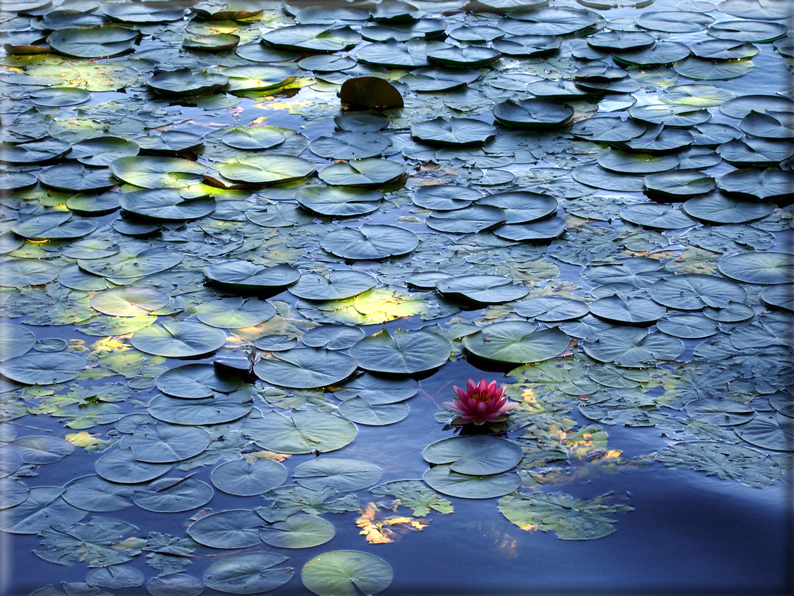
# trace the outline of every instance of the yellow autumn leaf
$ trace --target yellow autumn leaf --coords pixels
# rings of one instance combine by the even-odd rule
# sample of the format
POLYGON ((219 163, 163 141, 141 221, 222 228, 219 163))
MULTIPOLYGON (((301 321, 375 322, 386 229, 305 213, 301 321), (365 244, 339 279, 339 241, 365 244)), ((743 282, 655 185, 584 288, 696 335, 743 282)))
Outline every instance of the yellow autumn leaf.
POLYGON ((242 454, 242 457, 251 465, 258 459, 265 459, 278 462, 281 462, 287 459, 291 455, 278 453, 266 450, 259 451, 242 454))
POLYGON ((92 435, 84 431, 76 433, 65 434, 65 440, 78 447, 88 448, 98 444, 104 443, 104 441, 98 437, 101 435, 92 435))

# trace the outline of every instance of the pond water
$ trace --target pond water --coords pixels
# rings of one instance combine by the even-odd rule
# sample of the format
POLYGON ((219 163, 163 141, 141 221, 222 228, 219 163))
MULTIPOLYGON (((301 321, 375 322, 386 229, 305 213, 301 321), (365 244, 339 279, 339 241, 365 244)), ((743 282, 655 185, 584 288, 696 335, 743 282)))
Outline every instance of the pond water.
POLYGON ((792 333, 794 99, 791 92, 792 14, 785 0, 670 1, 554 0, 520 8, 512 0, 286 4, 266 1, 144 3, 85 0, 0 1, 0 33, 6 45, 0 71, 0 202, 0 593, 10 596, 197 596, 203 594, 700 594, 791 594, 794 588, 792 333), (504 385, 512 411, 475 425, 445 407, 470 378, 504 385), (381 111, 340 103, 345 80, 371 86, 352 97, 381 111))

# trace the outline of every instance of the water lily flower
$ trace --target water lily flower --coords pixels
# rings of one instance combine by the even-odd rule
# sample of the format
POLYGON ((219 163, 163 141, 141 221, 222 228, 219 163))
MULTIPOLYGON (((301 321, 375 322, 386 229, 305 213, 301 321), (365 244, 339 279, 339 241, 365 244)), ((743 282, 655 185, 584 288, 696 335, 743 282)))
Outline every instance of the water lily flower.
POLYGON ((506 387, 497 387, 496 381, 487 382, 483 378, 478 384, 469 378, 466 391, 454 385, 454 390, 457 396, 452 402, 443 402, 444 406, 460 414, 458 420, 463 423, 472 422, 476 425, 482 425, 487 422, 500 422, 505 420, 509 411, 516 407, 517 403, 509 403, 505 395, 506 387))

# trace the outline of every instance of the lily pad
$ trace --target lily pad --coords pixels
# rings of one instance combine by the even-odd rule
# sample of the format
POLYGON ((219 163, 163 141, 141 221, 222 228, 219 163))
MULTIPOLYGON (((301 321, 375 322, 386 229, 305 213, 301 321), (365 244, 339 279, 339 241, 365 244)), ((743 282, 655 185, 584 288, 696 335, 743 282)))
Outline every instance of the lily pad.
POLYGON ((286 520, 267 525, 260 530, 260 537, 264 543, 275 547, 292 549, 299 548, 309 548, 323 544, 333 539, 335 532, 333 524, 317 516, 298 513, 290 516, 286 520))
POLYGON ((643 368, 657 365, 661 361, 672 361, 682 353, 684 348, 683 343, 678 339, 658 333, 649 334, 647 330, 643 329, 627 327, 617 327, 601 333, 599 336, 586 339, 583 345, 585 353, 596 360, 603 362, 611 362, 618 366, 629 368, 643 368))
POLYGON ((212 366, 204 364, 190 364, 173 368, 161 374, 157 379, 157 388, 164 393, 176 397, 188 399, 199 399, 212 397, 216 392, 223 393, 230 393, 240 388, 242 381, 237 377, 225 375, 212 366))
POLYGON ((282 453, 292 453, 296 454, 318 452, 322 453, 343 448, 354 440, 357 430, 354 424, 338 416, 317 410, 294 410, 289 418, 275 412, 269 412, 246 430, 246 435, 263 448, 282 453))
POLYGON ((770 457, 754 449, 742 445, 728 444, 715 441, 687 441, 673 444, 658 453, 656 459, 670 467, 680 467, 702 471, 711 476, 716 476, 722 479, 732 479, 754 487, 764 487, 776 481, 782 474, 779 465, 770 457))
POLYGON ((352 163, 338 163, 324 168, 318 173, 318 177, 323 181, 332 186, 374 187, 387 185, 399 179, 406 172, 406 167, 398 162, 384 159, 369 158, 358 160, 352 163))
POLYGON ((719 271, 729 278, 746 283, 765 285, 783 284, 789 282, 794 272, 794 256, 788 253, 772 252, 760 252, 754 253, 748 252, 722 258, 718 264, 719 271))
POLYGON ((597 497, 589 501, 583 501, 562 493, 531 492, 505 496, 499 503, 499 510, 510 521, 524 530, 531 531, 539 530, 545 532, 554 531, 561 540, 591 540, 605 537, 613 533, 615 520, 610 517, 616 513, 632 511, 632 507, 625 505, 610 505, 606 503, 607 496, 597 497))
POLYGON ((437 291, 444 297, 481 304, 498 304, 517 300, 527 295, 529 289, 523 286, 513 284, 511 279, 503 276, 485 275, 469 275, 471 276, 451 277, 438 281, 435 285, 437 291))
POLYGON ((477 333, 463 338, 463 344, 467 351, 483 359, 501 363, 518 364, 538 362, 556 357, 568 347, 569 339, 567 335, 557 329, 549 329, 537 330, 537 324, 523 322, 511 321, 490 324, 477 333))
POLYGON ((726 308, 730 302, 743 302, 746 296, 743 288, 735 283, 713 276, 693 274, 675 276, 655 282, 649 289, 650 294, 654 301, 668 307, 686 311, 700 310, 706 307, 719 308, 726 308))
POLYGON ((110 169, 114 176, 129 184, 149 189, 166 188, 180 188, 201 181, 201 175, 207 172, 205 167, 193 161, 179 158, 171 158, 140 156, 121 157, 110 164, 110 169))
POLYGON ((0 364, 0 373, 7 378, 28 385, 48 385, 65 382, 76 378, 81 374, 87 365, 86 360, 74 354, 58 353, 54 354, 32 353, 6 360, 0 364))
MULTIPOLYGON (((187 532, 188 536, 201 545, 218 549, 235 549, 244 548, 261 544, 259 536, 259 529, 265 525, 263 520, 254 511, 245 509, 220 511, 203 517, 188 527, 187 532)), ((229 559, 224 557, 223 562, 229 559)))
POLYGON ((115 57, 130 51, 140 36, 140 32, 133 29, 111 26, 101 26, 99 27, 85 27, 64 29, 51 33, 47 39, 47 43, 60 54, 72 57, 94 59, 115 57))
POLYGON ((762 219, 774 211, 774 206, 768 203, 762 203, 732 198, 718 192, 691 198, 682 205, 682 210, 695 219, 709 223, 720 224, 740 224, 762 219))
POLYGON ((225 463, 212 470, 212 481, 216 488, 228 494, 247 497, 259 495, 284 483, 288 475, 286 468, 281 463, 265 459, 256 459, 251 465, 244 459, 237 459, 225 463))
POLYGON ((358 361, 358 365, 364 370, 379 373, 410 375, 440 367, 449 359, 451 348, 449 342, 441 336, 424 331, 409 331, 397 330, 393 335, 384 329, 361 340, 350 349, 350 354, 358 361))
POLYGON ((349 27, 336 28, 326 25, 295 25, 275 29, 263 35, 262 40, 269 45, 276 48, 301 52, 307 51, 312 52, 326 52, 347 51, 356 46, 361 40, 360 34, 349 27))
POLYGON ((543 99, 527 99, 518 101, 508 100, 495 106, 493 110, 494 118, 503 125, 515 128, 528 129, 543 129, 564 126, 572 120, 574 111, 570 106, 543 99))
POLYGON ((256 326, 272 318, 276 313, 276 309, 268 302, 255 299, 245 299, 238 297, 228 297, 203 303, 196 311, 196 316, 201 322, 214 327, 229 329, 235 329, 256 326))
POLYGON ((435 442, 425 448, 422 455, 425 460, 432 464, 450 464, 450 471, 459 473, 480 476, 484 476, 502 473, 512 469, 518 464, 523 457, 523 452, 519 446, 507 440, 488 436, 471 436, 467 437, 454 437, 435 442))
POLYGON ((269 358, 259 360, 254 367, 254 372, 258 377, 266 382, 285 387, 307 389, 324 387, 338 382, 350 376, 356 370, 356 361, 349 356, 336 352, 324 350, 307 348, 297 348, 290 350, 276 353, 269 358))
POLYGON ((226 342, 226 334, 221 330, 199 323, 179 321, 164 321, 161 326, 153 325, 134 332, 129 342, 137 349, 143 352, 160 356, 175 358, 195 357, 210 354, 223 346, 226 342))
POLYGON ((173 70, 164 70, 157 72, 146 81, 147 85, 159 94, 170 97, 182 98, 202 95, 217 91, 229 84, 229 77, 221 74, 211 73, 207 71, 194 71, 186 67, 173 70))
POLYGON ((301 573, 301 580, 307 589, 320 596, 355 596, 359 590, 367 596, 372 596, 388 588, 393 578, 392 568, 384 561, 373 555, 355 551, 333 551, 316 556, 305 564, 301 573))
POLYGON ((299 271, 285 265, 281 265, 273 267, 266 267, 243 260, 233 260, 206 266, 203 271, 205 276, 214 283, 233 290, 269 292, 283 289, 297 282, 300 277, 299 271))
POLYGON ((284 155, 255 155, 235 161, 222 164, 219 169, 220 173, 227 179, 247 184, 261 186, 291 182, 311 176, 315 170, 314 163, 301 158, 284 155))
POLYGON ((347 228, 339 229, 328 234, 321 240, 320 245, 323 249, 332 254, 339 257, 352 260, 377 260, 410 253, 418 246, 419 239, 413 232, 397 226, 364 224, 359 229, 347 228))
POLYGON ((293 477, 300 485, 316 490, 322 490, 329 486, 341 492, 357 491, 376 484, 382 476, 382 470, 376 466, 367 462, 349 459, 333 458, 319 458, 299 465, 293 473, 293 477))
POLYGON ((175 478, 162 478, 154 481, 141 490, 136 490, 133 495, 134 503, 140 508, 157 513, 177 513, 197 509, 207 504, 213 498, 213 490, 207 483, 188 477, 179 479, 175 478))
POLYGON ((449 465, 439 465, 429 469, 423 476, 424 481, 433 489, 442 494, 465 499, 488 499, 503 496, 516 490, 521 484, 520 478, 516 472, 505 472, 498 474, 481 476, 457 473, 453 471, 449 465))

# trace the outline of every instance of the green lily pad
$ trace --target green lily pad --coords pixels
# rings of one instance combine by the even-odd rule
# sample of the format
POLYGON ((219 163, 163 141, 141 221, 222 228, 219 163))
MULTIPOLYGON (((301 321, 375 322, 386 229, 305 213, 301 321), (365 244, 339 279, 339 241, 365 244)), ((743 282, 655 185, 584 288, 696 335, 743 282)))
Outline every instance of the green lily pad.
POLYGON ((120 510, 133 505, 130 499, 134 489, 128 485, 123 485, 110 482, 95 475, 90 475, 78 478, 66 484, 62 499, 74 507, 87 511, 102 513, 120 510))
POLYGON ((675 230, 690 227, 696 225, 696 221, 690 218, 686 212, 668 205, 662 205, 654 203, 643 203, 641 204, 636 204, 623 208, 620 212, 620 216, 622 220, 637 224, 652 229, 675 230))
POLYGON ((573 117, 574 110, 569 105, 542 99, 526 99, 517 101, 511 100, 498 104, 493 109, 494 118, 503 125, 515 128, 530 129, 540 129, 557 127, 566 125, 573 117))
POLYGON ((172 158, 141 156, 130 156, 119 158, 110 164, 110 169, 114 176, 129 184, 149 189, 166 188, 181 188, 201 181, 201 175, 207 172, 205 167, 193 161, 179 158, 172 158))
POLYGON ((480 476, 484 476, 502 473, 512 469, 518 464, 523 457, 523 452, 519 446, 507 440, 488 436, 472 436, 468 437, 454 437, 435 442, 425 448, 422 455, 425 460, 432 464, 450 464, 450 471, 459 473, 480 476))
POLYGON ((294 65, 249 65, 226 68, 222 71, 223 75, 229 77, 227 90, 231 93, 238 94, 248 92, 264 92, 281 88, 291 83, 298 77, 300 70, 294 65))
POLYGON ((506 218, 505 212, 496 207, 475 205, 452 211, 433 212, 425 223, 432 229, 442 232, 458 234, 475 234, 495 227, 505 222, 506 218))
POLYGON ((794 441, 791 440, 794 436, 794 426, 789 422, 782 424, 777 424, 764 418, 758 417, 749 422, 736 427, 735 431, 738 436, 749 444, 769 450, 783 452, 794 452, 794 441))
POLYGON ((242 381, 237 377, 224 375, 211 365, 201 364, 189 364, 173 368, 159 375, 156 383, 159 390, 171 396, 187 399, 199 399, 212 397, 216 393, 230 393, 240 388, 242 381))
POLYGON ((437 211, 442 211, 462 209, 469 206, 475 201, 479 199, 483 196, 481 192, 467 187, 443 184, 439 185, 424 186, 417 188, 412 197, 413 203, 420 207, 437 211))
POLYGON ((301 580, 307 589, 320 596, 355 596, 358 590, 367 596, 372 596, 388 588, 393 578, 392 568, 384 561, 373 555, 355 551, 333 551, 316 556, 305 564, 301 573, 301 580))
POLYGON ((28 385, 48 385, 65 382, 76 378, 81 374, 87 365, 86 360, 74 354, 56 353, 57 354, 31 353, 6 360, 0 364, 0 373, 7 378, 28 385))
POLYGON ((778 200, 791 198, 794 194, 793 186, 794 182, 794 174, 788 171, 769 168, 764 170, 759 170, 751 168, 743 168, 723 175, 717 181, 717 187, 722 191, 730 195, 734 195, 740 198, 747 198, 764 201, 769 200, 778 200))
POLYGON ((696 171, 674 171, 648 175, 643 179, 645 187, 649 192, 671 198, 688 197, 704 194, 714 190, 717 185, 716 181, 710 176, 696 171))
POLYGON ((298 348, 276 353, 272 357, 259 360, 254 367, 254 372, 258 377, 266 382, 285 387, 304 389, 325 387, 338 382, 350 376, 356 370, 356 362, 350 356, 332 351, 307 348, 298 348))
POLYGON ((300 52, 326 52, 347 51, 356 46, 361 40, 360 34, 349 27, 334 28, 328 25, 295 25, 275 29, 263 35, 262 40, 267 44, 275 48, 300 52))
POLYGON ((700 310, 706 307, 719 308, 724 308, 731 302, 743 302, 746 296, 743 288, 735 283, 716 277, 705 275, 688 274, 690 275, 678 275, 655 282, 649 289, 650 294, 654 301, 665 306, 682 310, 700 310))
POLYGON ((335 532, 333 524, 317 516, 298 513, 290 516, 286 520, 267 525, 260 530, 260 537, 264 543, 280 548, 309 548, 323 544, 333 539, 335 532))
POLYGON ((164 70, 157 72, 147 80, 146 84, 156 92, 164 96, 182 98, 202 95, 217 91, 229 84, 229 77, 219 74, 211 73, 207 71, 194 71, 186 67, 173 70, 164 70))
POLYGON ((774 206, 767 203, 760 203, 756 201, 747 201, 725 196, 718 192, 702 196, 691 198, 682 205, 682 210, 692 217, 708 223, 721 224, 740 224, 762 219, 774 211, 774 206))
POLYGON ((298 282, 289 288, 289 292, 300 298, 307 300, 325 301, 330 300, 342 300, 354 297, 376 286, 378 281, 364 272, 341 270, 333 270, 327 276, 311 273, 303 274, 298 282))
POLYGON ((281 265, 273 267, 266 267, 243 260, 233 260, 206 266, 203 271, 205 276, 212 282, 221 286, 235 290, 268 292, 283 289, 297 282, 300 277, 300 272, 286 265, 281 265))
POLYGON ((72 57, 94 59, 115 57, 130 51, 140 36, 140 31, 112 26, 101 26, 99 27, 85 27, 65 29, 55 31, 48 36, 47 43, 56 51, 61 54, 72 57))
POLYGON ((666 309, 653 301, 645 298, 635 297, 610 296, 598 299, 589 305, 590 312, 594 315, 609 322, 633 325, 646 326, 654 323, 665 315, 666 309))
POLYGON ((221 138, 223 143, 237 149, 246 150, 260 150, 269 149, 281 145, 286 139, 286 137, 280 128, 276 127, 262 126, 264 127, 237 127, 229 129, 221 138))
POLYGON ((179 479, 173 478, 162 478, 154 481, 141 490, 137 490, 132 494, 135 505, 145 510, 157 513, 177 513, 197 509, 207 504, 213 498, 213 490, 207 483, 188 477, 179 479))
POLYGON ((742 445, 728 444, 715 441, 687 441, 673 444, 658 453, 656 459, 670 467, 687 468, 705 472, 711 476, 716 476, 722 479, 732 479, 754 487, 763 487, 773 483, 781 477, 782 471, 774 459, 754 449, 742 445))
POLYGON ((344 186, 367 187, 385 186, 395 181, 405 174, 406 167, 396 161, 374 158, 368 158, 349 163, 338 163, 324 168, 318 173, 318 177, 324 182, 333 186, 344 186))
MULTIPOLYGON (((265 525, 263 520, 255 511, 244 509, 220 511, 203 517, 188 527, 187 532, 188 536, 201 545, 217 549, 239 549, 262 544, 259 535, 259 529, 265 525)), ((228 561, 228 557, 221 560, 228 561)))
POLYGON ((126 449, 120 449, 102 456, 95 462, 95 469, 98 476, 110 482, 121 484, 139 484, 153 480, 167 473, 172 468, 171 464, 148 463, 135 460, 132 450, 126 449))
POLYGON ((696 400, 688 403, 685 408, 687 413, 693 418, 700 421, 719 426, 732 426, 744 424, 750 421, 756 416, 756 412, 748 405, 728 399, 714 398, 696 400))
POLYGON ((342 403, 339 407, 339 414, 345 418, 355 423, 370 426, 383 426, 397 423, 405 419, 409 413, 409 405, 402 403, 383 405, 373 405, 360 398, 353 398, 342 403))
POLYGON ((482 144, 492 139, 496 134, 496 129, 483 121, 469 118, 454 118, 449 119, 437 118, 411 125, 411 136, 415 139, 428 143, 445 146, 461 146, 482 144))
POLYGON ((379 208, 383 195, 376 191, 372 191, 351 187, 343 187, 306 186, 300 189, 296 196, 298 203, 306 210, 321 215, 335 217, 349 217, 365 215, 374 212, 379 208))
POLYGON ((134 332, 129 342, 137 349, 146 353, 165 357, 178 358, 193 357, 207 355, 222 347, 226 342, 226 334, 221 330, 199 323, 176 321, 164 321, 161 326, 153 325, 134 332))
POLYGON ((286 468, 281 463, 265 459, 256 459, 251 465, 245 459, 237 459, 225 463, 212 470, 212 481, 216 488, 228 494, 249 497, 259 495, 284 483, 288 475, 286 468))
POLYGON ((762 252, 752 253, 748 252, 724 257, 718 264, 719 271, 729 278, 746 283, 765 285, 783 284, 789 282, 794 271, 794 256, 788 253, 772 252, 762 252))
POLYGON ((463 344, 467 351, 480 358, 501 363, 517 364, 538 362, 556 357, 568 348, 569 340, 568 336, 557 329, 545 329, 537 331, 538 324, 514 321, 489 324, 477 333, 463 338, 463 344))
POLYGON ((87 513, 68 504, 60 497, 65 490, 61 487, 51 487, 46 486, 31 488, 28 498, 17 506, 4 510, 2 520, 0 520, 0 529, 11 534, 37 534, 42 531, 49 529, 52 524, 60 524, 67 525, 76 523, 85 517, 87 513))
POLYGON ((102 313, 113 316, 133 317, 147 315, 164 307, 170 302, 170 296, 154 288, 142 287, 121 287, 94 294, 91 298, 91 307, 102 313))
POLYGON ((351 355, 358 361, 358 365, 364 370, 379 373, 410 375, 440 367, 449 359, 451 348, 449 342, 441 336, 424 331, 409 331, 397 330, 393 335, 384 329, 361 340, 350 349, 351 355))
POLYGON ((218 394, 208 398, 193 398, 189 399, 175 398, 164 395, 156 396, 149 404, 149 413, 153 418, 172 424, 191 426, 201 426, 221 424, 235 421, 247 415, 253 407, 251 396, 243 391, 239 391, 228 394, 218 394))
POLYGON ((153 189, 121 194, 119 198, 120 206, 125 212, 147 220, 162 221, 188 221, 200 219, 212 213, 216 207, 216 201, 210 197, 206 197, 195 199, 183 199, 179 193, 172 189, 153 189))
POLYGON ((468 276, 454 277, 439 280, 435 285, 436 289, 442 296, 456 300, 461 300, 481 304, 496 304, 514 301, 524 297, 530 290, 526 287, 513 284, 511 279, 503 276, 485 275, 472 275, 468 276))
POLYGON ((395 379, 379 377, 364 373, 364 374, 346 382, 340 386, 333 388, 334 396, 338 399, 345 401, 358 397, 373 405, 383 405, 401 402, 411 398, 419 392, 419 386, 416 380, 410 379, 395 379))
POLYGON ((516 490, 521 484, 520 478, 516 472, 505 472, 498 474, 481 476, 457 473, 453 471, 449 465, 438 465, 427 470, 423 477, 424 481, 433 489, 442 494, 465 499, 488 499, 503 496, 516 490))
POLYGON ((607 495, 584 501, 562 493, 531 492, 505 496, 499 502, 499 510, 507 519, 524 530, 531 531, 539 530, 545 532, 554 531, 561 540, 591 540, 605 537, 613 533, 615 520, 609 516, 630 511, 634 508, 626 505, 607 505, 607 495))
POLYGON ((87 168, 83 165, 78 163, 69 163, 51 167, 38 174, 39 181, 43 184, 54 189, 69 192, 81 192, 106 189, 115 186, 118 182, 107 168, 87 168))
POLYGON ((36 105, 50 107, 65 107, 82 104, 90 100, 92 94, 84 89, 68 87, 51 87, 35 91, 30 96, 31 102, 36 105))
POLYGON ((222 164, 219 169, 220 173, 227 179, 248 184, 261 186, 291 182, 311 176, 315 170, 315 164, 305 159, 284 155, 255 155, 235 161, 222 164))
POLYGON ((160 425, 146 425, 139 428, 122 440, 121 447, 125 449, 131 449, 135 460, 140 462, 151 463, 173 463, 182 461, 195 456, 204 451, 210 445, 210 435, 203 429, 180 426, 160 425))
POLYGON ((268 302, 255 299, 245 299, 238 297, 228 297, 206 302, 197 309, 196 316, 201 322, 214 327, 229 329, 235 329, 256 326, 272 318, 276 313, 276 309, 268 302))
POLYGON ((770 286, 763 289, 760 295, 762 302, 768 306, 790 311, 794 311, 794 285, 790 284, 779 284, 781 285, 770 286))
POLYGON ((618 366, 629 368, 643 368, 657 365, 659 361, 672 361, 682 353, 684 348, 683 343, 678 339, 658 333, 649 334, 647 330, 643 329, 627 327, 618 327, 602 332, 599 336, 586 339, 583 345, 585 353, 596 360, 603 362, 611 362, 618 366))
POLYGON ((351 443, 355 438, 357 430, 354 424, 340 417, 317 410, 294 410, 289 418, 275 412, 270 412, 246 429, 246 435, 263 448, 282 453, 311 453, 316 451, 322 453, 339 449, 351 443))
POLYGON ((349 228, 338 229, 329 233, 321 240, 320 245, 323 249, 332 254, 339 257, 352 260, 377 260, 409 253, 415 249, 419 242, 418 238, 413 232, 397 226, 363 224, 359 229, 349 228))
POLYGON ((293 478, 301 485, 314 490, 321 490, 330 487, 342 492, 356 491, 376 484, 382 476, 382 470, 376 466, 367 462, 348 459, 334 458, 319 458, 299 465, 293 473, 293 478))

